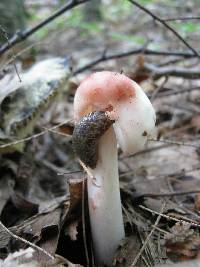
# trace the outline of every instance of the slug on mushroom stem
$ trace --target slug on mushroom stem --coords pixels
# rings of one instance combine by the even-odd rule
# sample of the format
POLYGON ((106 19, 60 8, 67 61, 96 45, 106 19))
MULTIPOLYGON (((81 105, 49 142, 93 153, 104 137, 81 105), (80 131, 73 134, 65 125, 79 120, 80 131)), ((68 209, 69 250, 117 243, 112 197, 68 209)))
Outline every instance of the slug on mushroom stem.
POLYGON ((100 138, 108 129, 114 122, 114 120, 110 120, 108 116, 106 116, 105 112, 101 111, 94 111, 96 112, 92 112, 85 116, 81 118, 81 120, 75 125, 73 133, 73 148, 76 153, 79 157, 82 162, 87 166, 93 169, 96 167, 98 159, 98 142, 100 138))
POLYGON ((155 112, 148 98, 138 84, 122 74, 106 71, 101 71, 93 74, 89 76, 81 83, 76 92, 74 100, 74 117, 76 124, 73 135, 73 142, 75 151, 80 159, 86 165, 88 173, 87 187, 90 219, 95 259, 97 265, 111 265, 116 250, 121 241, 125 236, 122 213, 119 184, 117 149, 117 142, 125 154, 132 154, 137 152, 145 146, 148 137, 154 135, 155 129, 155 112))

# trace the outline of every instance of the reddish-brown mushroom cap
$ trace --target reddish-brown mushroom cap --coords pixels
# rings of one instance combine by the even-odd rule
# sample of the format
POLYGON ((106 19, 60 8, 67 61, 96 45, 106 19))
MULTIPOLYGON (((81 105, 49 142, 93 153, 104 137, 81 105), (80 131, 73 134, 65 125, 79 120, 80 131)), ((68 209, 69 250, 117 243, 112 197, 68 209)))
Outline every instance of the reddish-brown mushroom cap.
POLYGON ((78 120, 84 115, 88 113, 88 111, 100 110, 101 109, 103 110, 108 109, 119 102, 124 101, 129 101, 135 94, 133 86, 133 81, 124 75, 123 74, 115 73, 107 71, 98 72, 91 75, 86 78, 81 84, 78 88, 75 98, 75 119, 78 120))
POLYGON ((122 74, 106 71, 102 71, 93 74, 87 77, 80 85, 77 90, 74 101, 74 119, 77 121, 83 116, 93 111, 107 111, 107 115, 112 119, 116 121, 114 125, 115 133, 119 144, 125 153, 135 153, 143 147, 148 137, 154 134, 155 120, 155 112, 149 100, 139 85, 124 75, 122 74))

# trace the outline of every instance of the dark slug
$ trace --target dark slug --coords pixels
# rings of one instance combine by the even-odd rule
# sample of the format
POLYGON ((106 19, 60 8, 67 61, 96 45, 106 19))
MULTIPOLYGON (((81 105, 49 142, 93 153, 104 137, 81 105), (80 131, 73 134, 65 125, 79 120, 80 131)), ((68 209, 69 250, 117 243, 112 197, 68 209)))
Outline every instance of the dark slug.
POLYGON ((110 120, 106 115, 104 111, 94 111, 96 112, 92 112, 81 118, 81 120, 75 125, 72 138, 72 142, 74 151, 76 154, 85 165, 91 168, 95 168, 97 164, 98 158, 98 142, 100 138, 108 129, 114 122, 114 120, 110 120))

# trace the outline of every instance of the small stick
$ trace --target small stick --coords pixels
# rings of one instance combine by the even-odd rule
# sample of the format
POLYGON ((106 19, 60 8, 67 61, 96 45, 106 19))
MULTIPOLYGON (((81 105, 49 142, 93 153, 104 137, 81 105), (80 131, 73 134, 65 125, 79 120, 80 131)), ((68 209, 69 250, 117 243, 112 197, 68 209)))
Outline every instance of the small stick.
MULTIPOLYGON (((11 50, 13 63, 15 70, 19 80, 19 82, 23 82, 22 81, 19 74, 17 67, 15 62, 16 58, 12 49, 11 50)), ((8 46, 10 46, 10 42, 6 31, 0 24, 0 27, 6 39, 8 46)))
POLYGON ((178 21, 189 20, 199 20, 200 18, 200 16, 195 16, 191 17, 184 17, 170 18, 164 18, 163 20, 167 22, 171 21, 175 21, 180 20, 178 21))
POLYGON ((0 221, 0 226, 11 236, 15 239, 19 240, 24 243, 28 245, 37 251, 41 252, 47 256, 51 259, 54 260, 55 258, 55 257, 40 247, 36 245, 21 237, 20 237, 13 233, 0 221))
POLYGON ((180 141, 171 140, 167 139, 156 139, 152 138, 147 140, 153 142, 158 142, 171 144, 176 145, 186 146, 193 147, 197 149, 199 149, 200 147, 199 145, 191 144, 180 141))
MULTIPOLYGON (((195 223, 191 221, 189 222, 185 220, 174 218, 176 217, 169 216, 165 214, 161 214, 161 217, 166 218, 164 219, 175 221, 175 222, 188 224, 193 226, 196 227, 200 228, 200 224, 195 223)), ((151 209, 148 208, 142 205, 139 205, 140 208, 147 211, 152 213, 153 214, 160 215, 160 213, 151 209)))
POLYGON ((54 126, 50 128, 48 128, 45 130, 37 134, 30 136, 29 136, 25 138, 21 139, 11 142, 1 145, 0 144, 0 149, 2 149, 13 145, 17 145, 17 144, 29 141, 33 139, 35 139, 43 135, 48 132, 48 131, 53 130, 57 128, 70 122, 68 119, 67 121, 65 121, 54 126))
POLYGON ((165 204, 164 202, 163 205, 162 205, 160 213, 157 218, 153 226, 151 231, 145 240, 141 249, 137 255, 136 256, 132 264, 131 263, 131 267, 134 267, 139 259, 149 241, 157 226, 161 218, 161 216, 164 210, 165 204))

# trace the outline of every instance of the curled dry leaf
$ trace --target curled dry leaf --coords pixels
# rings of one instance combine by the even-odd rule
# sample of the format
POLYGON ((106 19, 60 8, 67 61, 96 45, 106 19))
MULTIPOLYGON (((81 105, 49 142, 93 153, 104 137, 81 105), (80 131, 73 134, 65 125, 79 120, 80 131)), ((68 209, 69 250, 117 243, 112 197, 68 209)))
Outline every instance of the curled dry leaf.
MULTIPOLYGON (((114 258, 113 265, 117 267, 126 267, 131 266, 131 262, 132 263, 139 252, 140 248, 140 243, 137 236, 131 236, 129 237, 124 239, 119 246, 119 247, 116 252, 114 258)), ((140 267, 141 265, 141 261, 139 260, 135 266, 136 267, 140 267)))
POLYGON ((190 259, 199 258, 200 256, 199 250, 200 244, 200 236, 198 232, 191 229, 189 224, 183 223, 176 223, 171 229, 171 233, 165 235, 165 244, 167 251, 168 256, 172 259, 176 261, 182 261, 190 259))

